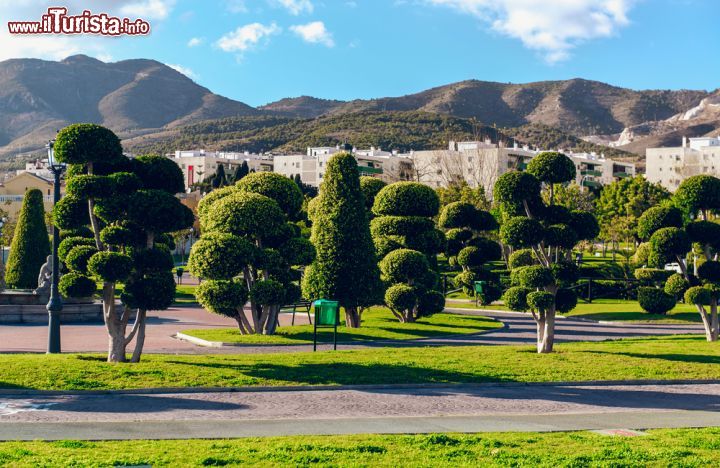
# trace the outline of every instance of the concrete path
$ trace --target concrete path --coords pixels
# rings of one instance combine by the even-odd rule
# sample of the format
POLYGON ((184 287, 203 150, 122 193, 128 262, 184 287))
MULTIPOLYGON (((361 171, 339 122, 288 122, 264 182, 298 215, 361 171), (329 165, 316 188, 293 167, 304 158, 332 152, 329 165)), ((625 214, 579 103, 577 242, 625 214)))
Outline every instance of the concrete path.
MULTIPOLYGON (((174 334, 181 330, 204 328, 224 328, 237 326, 233 320, 212 314, 199 307, 176 307, 165 311, 149 313, 145 353, 193 354, 228 353, 234 354, 312 351, 312 345, 268 346, 245 346, 218 348, 206 348, 173 338, 174 334)), ((448 308, 449 312, 471 315, 482 315, 496 319, 504 323, 505 327, 488 333, 406 341, 383 341, 349 345, 341 344, 340 349, 351 349, 387 346, 445 346, 514 344, 533 345, 535 341, 535 324, 530 315, 491 311, 479 311, 470 309, 448 308)), ((558 342, 579 341, 598 341, 645 336, 702 333, 702 327, 698 324, 679 325, 643 324, 603 324, 573 319, 559 319, 557 323, 556 338, 558 342)), ((43 325, 2 325, 0 329, 0 352, 45 352, 47 343, 47 327, 43 325)), ((61 335, 63 352, 107 352, 107 335, 103 324, 63 324, 61 335)), ((296 324, 307 324, 307 316, 297 313, 296 324)), ((291 315, 282 315, 280 325, 289 325, 291 315)), ((330 349, 330 345, 320 345, 319 350, 330 349)))
POLYGON ((393 433, 579 430, 598 429, 720 426, 720 383, 710 384, 630 385, 498 385, 426 386, 328 390, 233 392, 166 394, 125 394, 38 396, 0 396, 0 440, 71 439, 213 438, 305 434, 393 433))

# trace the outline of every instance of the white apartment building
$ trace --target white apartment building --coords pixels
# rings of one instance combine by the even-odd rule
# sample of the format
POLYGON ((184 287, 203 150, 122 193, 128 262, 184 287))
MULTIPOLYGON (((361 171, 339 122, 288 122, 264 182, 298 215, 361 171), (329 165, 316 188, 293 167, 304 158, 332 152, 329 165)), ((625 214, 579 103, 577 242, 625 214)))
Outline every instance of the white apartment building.
MULTIPOLYGON (((447 150, 423 151, 415 151, 400 156, 411 160, 414 173, 412 179, 437 188, 464 181, 471 187, 483 187, 488 197, 492 197, 493 186, 500 175, 512 170, 524 170, 529 162, 542 151, 516 145, 509 147, 486 140, 482 141, 459 142, 451 141, 447 150)), ((598 188, 620 178, 635 176, 635 166, 631 163, 618 162, 593 153, 576 153, 561 151, 573 160, 577 168, 576 184, 590 189, 598 188)))
POLYGON ((48 180, 53 180, 54 176, 52 172, 49 167, 48 159, 38 159, 31 162, 26 162, 25 169, 16 170, 16 174, 19 175, 25 172, 41 177, 48 180))
POLYGON ((300 174, 301 180, 308 185, 319 187, 323 180, 328 161, 337 153, 347 151, 354 155, 358 162, 359 171, 361 175, 377 177, 389 182, 409 179, 411 174, 411 162, 392 152, 384 151, 374 147, 365 150, 353 148, 346 145, 340 145, 333 147, 314 147, 308 148, 306 154, 284 155, 275 155, 274 160, 274 171, 285 176, 294 178, 296 174, 300 174))
POLYGON ((167 156, 174 161, 182 170, 184 177, 186 188, 190 187, 192 184, 201 182, 215 174, 219 166, 224 166, 226 174, 232 175, 237 167, 247 162, 249 170, 257 172, 273 170, 273 155, 255 154, 247 152, 240 153, 228 152, 207 152, 203 150, 176 151, 176 153, 167 156))
POLYGON ((646 178, 651 182, 659 183, 668 190, 675 191, 682 182, 687 178, 695 175, 706 174, 720 177, 720 136, 716 137, 688 138, 683 137, 681 147, 650 148, 646 149, 646 178))

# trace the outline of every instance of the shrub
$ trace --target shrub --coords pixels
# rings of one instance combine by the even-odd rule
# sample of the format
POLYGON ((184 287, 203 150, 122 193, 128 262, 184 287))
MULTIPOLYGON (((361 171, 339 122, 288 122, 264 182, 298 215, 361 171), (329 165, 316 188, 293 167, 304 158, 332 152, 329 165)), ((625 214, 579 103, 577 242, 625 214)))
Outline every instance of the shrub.
POLYGON ((253 286, 249 294, 252 301, 258 304, 265 305, 283 305, 285 297, 285 293, 283 284, 270 278, 269 280, 257 281, 253 286))
POLYGON ((367 210, 371 210, 377 195, 387 184, 387 183, 375 177, 367 176, 363 176, 359 178, 361 191, 363 193, 365 205, 367 210))
POLYGON ((437 291, 427 290, 419 294, 418 301, 419 316, 429 316, 443 311, 445 306, 445 298, 443 294, 437 291))
POLYGON ((554 152, 542 152, 533 158, 528 164, 526 171, 534 176, 540 181, 548 183, 562 183, 572 181, 576 176, 576 167, 572 160, 562 153, 554 152))
POLYGON ((698 276, 703 282, 710 283, 720 283, 720 262, 711 260, 707 260, 698 267, 698 276))
POLYGON ((99 251, 90 257, 87 262, 87 269, 90 274, 107 282, 121 282, 126 280, 129 276, 133 267, 133 260, 127 255, 116 252, 104 251, 99 251))
POLYGON ((506 244, 516 248, 523 248, 532 246, 537 244, 544 238, 544 229, 538 221, 525 217, 520 216, 518 217, 512 217, 502 224, 500 231, 500 239, 506 244))
POLYGON ((523 200, 527 200, 539 198, 540 192, 540 183, 538 179, 528 172, 511 171, 500 176, 497 180, 494 186, 494 198, 498 203, 514 205, 521 204, 523 200))
POLYGON ((274 200, 285 214, 294 219, 302 208, 303 198, 302 192, 296 183, 292 180, 279 174, 271 172, 256 172, 249 174, 241 179, 236 185, 240 192, 259 194, 274 200))
POLYGON ((554 296, 550 293, 543 291, 534 291, 527 294, 526 300, 529 307, 530 308, 536 311, 545 311, 553 305, 555 300, 554 296))
POLYGON ((174 263, 171 253, 164 248, 158 247, 140 250, 135 252, 132 257, 136 268, 139 272, 146 273, 151 272, 168 271, 173 269, 174 263))
POLYGON ((12 241, 6 269, 5 279, 10 288, 33 289, 37 287, 38 273, 50 254, 50 244, 44 217, 43 193, 36 189, 30 189, 25 194, 12 241))
POLYGON ((429 269, 429 265, 426 257, 420 252, 407 249, 400 249, 391 252, 380 261, 379 265, 383 280, 392 283, 407 283, 429 269))
POLYGON ((685 231, 681 229, 673 227, 668 227, 657 230, 650 238, 650 243, 652 250, 662 258, 671 258, 675 256, 683 256, 691 250, 691 243, 689 238, 685 231))
POLYGON ((385 304, 392 310, 399 313, 413 309, 416 305, 418 300, 415 288, 403 283, 398 283, 388 288, 385 293, 385 304))
POLYGON ((417 236, 429 230, 434 230, 434 224, 432 220, 424 217, 410 216, 381 216, 372 220, 370 224, 370 229, 373 237, 386 236, 417 236))
POLYGON ((642 282, 647 285, 653 285, 665 282, 669 277, 673 275, 672 271, 660 269, 650 268, 639 268, 634 271, 634 275, 636 279, 642 282))
POLYGON ((165 271, 161 272, 153 272, 140 278, 131 278, 126 282, 123 294, 121 296, 122 302, 130 307, 148 310, 164 310, 170 307, 174 301, 175 289, 175 280, 171 271, 165 271))
POLYGON ((522 269, 518 276, 518 279, 521 286, 528 288, 541 288, 553 284, 554 280, 551 270, 539 265, 529 266, 522 269))
POLYGON ((209 280, 203 282, 196 288, 195 295, 201 305, 210 311, 217 314, 230 317, 236 317, 241 309, 247 301, 249 296, 247 290, 243 284, 238 281, 222 280, 209 280))
POLYGON ((58 286, 60 292, 64 297, 75 298, 81 298, 90 297, 94 295, 97 289, 97 286, 94 280, 86 276, 76 272, 70 272, 65 274, 60 278, 58 286))
POLYGON ((95 247, 95 240, 83 237, 67 237, 61 241, 58 247, 58 256, 60 261, 64 263, 68 254, 74 247, 83 245, 84 246, 88 246, 95 247))
POLYGON ((534 265, 536 262, 535 255, 531 249, 522 249, 514 251, 509 257, 508 264, 510 269, 513 270, 519 267, 523 266, 527 266, 534 265))
POLYGON ((68 126, 64 128, 57 134, 54 145, 54 154, 58 161, 70 164, 82 164, 94 162, 100 154, 105 161, 112 162, 123 158, 123 151, 119 139, 113 132, 106 128, 98 125, 82 123, 68 126))
POLYGON ((638 287, 638 301, 641 308, 649 313, 654 314, 663 315, 675 307, 676 301, 675 297, 668 294, 663 290, 652 287, 638 287))
POLYGON ((687 224, 685 229, 692 242, 717 246, 720 242, 720 224, 714 222, 699 220, 687 224))
POLYGON ((675 192, 674 198, 678 204, 691 213, 695 213, 701 211, 716 209, 720 209, 720 179, 709 175, 698 175, 687 178, 683 181, 675 192))
POLYGON ((578 240, 593 240, 600 234, 600 227, 596 218, 592 213, 581 211, 572 211, 569 223, 568 224, 575 233, 578 240))
POLYGON ((569 224, 572 218, 572 215, 569 209, 563 206, 559 205, 552 205, 546 206, 542 213, 542 220, 544 224, 549 226, 553 225, 562 224, 564 225, 569 224))
POLYGON ((556 246, 565 249, 572 249, 578 240, 576 233, 568 226, 560 224, 561 225, 552 225, 545 229, 545 243, 549 246, 556 246))
POLYGON ((103 243, 107 245, 120 246, 130 246, 141 245, 143 241, 142 231, 138 232, 138 231, 121 226, 115 225, 110 225, 102 229, 100 233, 100 238, 103 243))
POLYGON ((655 206, 650 208, 642 214, 638 220, 637 231, 639 237, 644 240, 648 240, 654 233, 660 229, 670 227, 681 228, 683 224, 682 212, 678 209, 674 207, 655 206))
POLYGON ((222 198, 213 205, 213 209, 205 216, 203 229, 206 233, 216 231, 241 236, 267 236, 279 233, 285 223, 285 217, 279 206, 274 200, 262 195, 251 193, 240 193, 222 198))
POLYGON ((79 245, 71 248, 65 259, 65 264, 70 270, 82 273, 86 273, 89 259, 99 251, 94 246, 84 245, 79 245))
POLYGON ((375 215, 382 216, 412 216, 433 217, 437 215, 439 211, 440 203, 437 193, 431 188, 423 184, 412 182, 397 182, 383 188, 376 196, 372 210, 375 215))
POLYGON ((712 299, 712 295, 710 290, 704 287, 699 286, 695 286, 689 288, 684 294, 684 299, 687 304, 709 305, 712 299))
POLYGON ((555 297, 555 307, 557 312, 563 313, 567 313, 573 310, 577 305, 577 295, 573 290, 565 288, 561 288, 556 291, 555 297))
POLYGON ((240 275, 245 267, 253 261, 256 248, 247 240, 231 234, 219 233, 210 233, 205 235, 192 246, 188 264, 189 271, 196 277, 211 279, 223 279, 232 278, 240 275))
MULTIPOLYGON (((185 187, 184 182, 184 178, 181 168, 173 161, 165 157, 157 155, 145 155, 133 159, 131 163, 135 178, 139 179, 139 181, 145 189, 160 190, 173 194, 184 192, 185 187)), ((127 184, 129 180, 121 181, 117 179, 123 178, 122 173, 113 174, 117 181, 122 183, 127 184)))
POLYGON ((527 311, 529 307, 527 301, 527 297, 531 290, 523 287, 512 287, 505 291, 502 297, 504 303, 510 310, 517 311, 527 311))
POLYGON ((498 300, 502 297, 502 289, 498 286, 493 283, 487 282, 483 287, 483 292, 477 295, 478 301, 480 305, 489 305, 498 300))
POLYGON ((575 263, 568 261, 560 261, 562 262, 555 263, 551 265, 551 270, 554 277, 560 286, 567 286, 575 283, 579 280, 580 274, 579 268, 575 263))
POLYGON ((66 186, 67 193, 78 197, 82 199, 101 198, 112 196, 114 187, 111 180, 107 176, 85 175, 78 175, 68 179, 66 186))
POLYGON ((664 286, 665 293, 673 296, 677 298, 683 296, 686 291, 690 288, 690 284, 683 275, 676 273, 668 278, 664 286))

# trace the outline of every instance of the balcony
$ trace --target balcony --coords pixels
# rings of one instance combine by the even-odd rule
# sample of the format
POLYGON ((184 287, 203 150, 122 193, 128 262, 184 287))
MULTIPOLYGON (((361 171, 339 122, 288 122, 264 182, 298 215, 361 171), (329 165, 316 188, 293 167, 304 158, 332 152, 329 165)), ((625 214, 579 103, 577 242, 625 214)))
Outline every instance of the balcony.
POLYGON ((600 182, 592 180, 588 180, 586 179, 582 181, 582 185, 583 187, 594 188, 599 188, 602 186, 600 182))
POLYGON ((582 170, 581 173, 581 175, 592 176, 599 177, 603 174, 602 173, 601 171, 593 170, 582 170))
POLYGON ((364 166, 358 166, 359 171, 361 175, 372 174, 382 174, 383 172, 382 168, 376 168, 364 166))
POLYGON ((613 177, 620 178, 624 178, 631 177, 631 174, 630 174, 626 172, 614 172, 613 175, 613 177))

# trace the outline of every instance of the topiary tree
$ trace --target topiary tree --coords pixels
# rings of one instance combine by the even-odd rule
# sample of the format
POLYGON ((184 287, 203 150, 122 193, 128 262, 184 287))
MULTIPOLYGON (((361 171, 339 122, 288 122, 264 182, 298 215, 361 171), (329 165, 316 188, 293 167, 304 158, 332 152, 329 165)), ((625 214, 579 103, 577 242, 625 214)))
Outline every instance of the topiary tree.
POLYGON ((293 180, 274 173, 262 172, 249 174, 233 187, 224 188, 210 194, 204 198, 198 209, 203 235, 191 250, 188 267, 192 275, 208 280, 195 292, 199 302, 211 312, 234 318, 242 334, 274 334, 277 326, 279 311, 282 305, 295 302, 300 298, 300 290, 296 283, 301 277, 296 267, 308 265, 314 261, 315 250, 310 241, 300 236, 300 228, 287 220, 298 215, 302 202, 302 194, 293 180), (244 308, 250 298, 250 315, 246 315, 244 308))
POLYGON ((379 264, 383 281, 389 285, 385 294, 385 302, 395 316, 403 323, 411 323, 424 316, 428 316, 440 312, 444 309, 444 296, 439 292, 434 290, 438 282, 438 275, 430 266, 425 255, 419 251, 407 249, 399 249, 391 252, 384 257, 379 264))
POLYGON ((57 160, 70 164, 65 197, 53 209, 53 219, 61 230, 84 233, 90 225, 93 245, 80 236, 65 238, 59 247, 59 256, 69 271, 61 284, 61 293, 72 296, 93 293, 90 282, 100 281, 102 285, 103 315, 109 338, 108 362, 126 362, 127 348, 134 340, 135 345, 130 362, 140 361, 144 344, 147 310, 164 310, 173 303, 175 289, 168 233, 193 225, 194 215, 173 194, 183 190, 183 175, 178 166, 162 157, 155 156, 141 157, 131 160, 124 156, 117 136, 106 128, 92 124, 78 124, 67 127, 58 133, 54 147, 57 160), (119 307, 116 303, 115 291, 119 283, 125 284, 119 307), (133 315, 135 319, 129 332, 127 327, 133 315))
MULTIPOLYGON (((501 176, 495 184, 494 195, 496 202, 500 204, 503 220, 500 230, 500 238, 503 244, 522 251, 509 262, 513 286, 502 297, 510 310, 525 311, 530 310, 537 325, 537 353, 552 353, 554 341, 555 317, 557 312, 568 312, 576 306, 577 299, 573 291, 567 288, 579 280, 579 270, 571 260, 572 249, 578 241, 595 239, 599 231, 596 219, 589 213, 569 210, 563 206, 543 204, 540 194, 541 180, 529 172, 509 172, 501 176), (532 291, 547 293, 533 295, 530 301, 526 296, 532 291)), ((574 176, 574 166, 569 158, 558 153, 545 153, 542 159, 533 159, 532 172, 542 178, 543 183, 551 184, 569 182, 574 176)))
POLYGON ((550 205, 554 204, 554 191, 555 184, 567 183, 575 179, 576 175, 576 167, 572 160, 563 154, 556 152, 542 152, 533 158, 528 164, 526 169, 527 173, 534 176, 541 182, 546 184, 550 191, 550 205))
POLYGON ((500 260, 502 256, 501 248, 498 243, 480 234, 497 230, 498 224, 495 219, 489 212, 477 209, 474 205, 464 202, 453 202, 445 206, 440 214, 438 222, 439 227, 447 230, 445 234, 447 239, 445 253, 450 264, 461 266, 462 272, 455 276, 455 286, 462 287, 467 295, 474 295, 474 281, 485 281, 482 294, 478 298, 481 304, 486 305, 500 298, 501 294, 498 276, 485 267, 486 262, 500 260))
POLYGON ((38 285, 38 274, 50 253, 50 245, 48 233, 44 217, 43 193, 37 189, 31 189, 26 192, 13 237, 5 275, 5 282, 10 288, 25 289, 35 289, 38 285))
POLYGON ((374 247, 370 233, 364 195, 361 186, 356 159, 350 153, 339 153, 328 161, 323 183, 313 208, 311 241, 315 247, 317 254, 314 262, 306 268, 302 284, 302 289, 305 297, 313 300, 323 298, 336 300, 345 311, 346 327, 360 328, 363 308, 382 302, 383 290, 374 247))
POLYGON ((360 184, 361 190, 364 196, 365 204, 369 214, 372 216, 372 208, 374 204, 375 198, 380 191, 387 185, 387 183, 375 177, 367 176, 360 176, 360 184))

